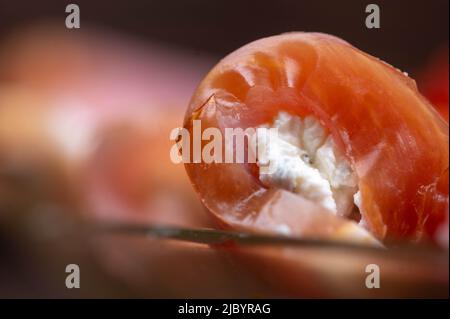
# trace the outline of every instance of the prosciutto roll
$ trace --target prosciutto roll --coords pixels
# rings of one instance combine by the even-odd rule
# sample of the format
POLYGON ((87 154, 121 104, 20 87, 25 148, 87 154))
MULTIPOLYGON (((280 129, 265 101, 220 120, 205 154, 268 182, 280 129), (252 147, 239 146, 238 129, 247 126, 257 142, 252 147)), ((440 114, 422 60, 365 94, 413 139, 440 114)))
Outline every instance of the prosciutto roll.
MULTIPOLYGON (((265 144, 258 144, 257 148, 270 164, 270 170, 265 170, 261 162, 239 162, 192 160, 195 148, 190 145, 191 157, 185 164, 188 175, 206 207, 224 226, 239 230, 278 233, 286 235, 390 243, 399 241, 416 242, 436 242, 439 233, 448 219, 448 125, 418 91, 415 82, 405 74, 384 62, 357 49, 339 38, 325 34, 294 32, 262 39, 246 45, 224 58, 208 73, 192 97, 184 121, 184 127, 193 135, 195 120, 200 120, 203 133, 209 128, 218 128, 224 136, 227 128, 277 128, 278 135, 265 144)), ((236 143, 223 143, 223 151, 236 148, 236 143)), ((245 143, 246 150, 253 145, 253 137, 247 136, 245 143)), ((202 146, 208 144, 208 138, 203 134, 202 146)))

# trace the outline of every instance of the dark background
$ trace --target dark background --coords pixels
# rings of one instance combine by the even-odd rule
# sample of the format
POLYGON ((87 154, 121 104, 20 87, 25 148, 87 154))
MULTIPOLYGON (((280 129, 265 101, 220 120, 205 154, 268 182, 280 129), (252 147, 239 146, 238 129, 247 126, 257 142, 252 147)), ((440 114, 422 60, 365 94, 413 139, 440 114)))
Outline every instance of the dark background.
POLYGON ((381 58, 405 71, 414 73, 415 68, 421 66, 438 47, 448 46, 448 23, 449 0, 420 0, 416 1, 398 0, 379 1, 369 0, 365 1, 355 0, 338 1, 310 0, 242 1, 227 0, 143 1, 98 1, 78 0, 74 1, 48 0, 44 1, 0 0, 0 37, 19 27, 49 18, 60 22, 63 28, 66 15, 65 6, 71 2, 79 5, 81 13, 81 29, 93 26, 111 29, 177 47, 187 48, 196 52, 204 52, 219 57, 228 53, 248 42, 266 36, 296 30, 325 32, 340 36, 361 49, 381 58), (381 29, 367 29, 364 23, 366 15, 365 8, 368 3, 377 3, 381 10, 381 29))

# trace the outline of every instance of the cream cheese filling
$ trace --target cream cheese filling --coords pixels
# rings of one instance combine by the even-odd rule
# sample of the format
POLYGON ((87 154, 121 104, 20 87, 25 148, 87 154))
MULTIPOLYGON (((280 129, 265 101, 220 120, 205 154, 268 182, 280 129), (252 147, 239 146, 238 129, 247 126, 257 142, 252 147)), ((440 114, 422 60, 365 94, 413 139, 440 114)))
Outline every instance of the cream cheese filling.
POLYGON ((259 158, 264 158, 264 162, 268 163, 267 167, 260 166, 259 173, 259 178, 264 185, 271 187, 279 187, 298 194, 321 205, 337 215, 348 216, 355 207, 354 197, 358 198, 357 178, 346 158, 338 150, 332 138, 315 117, 309 115, 303 119, 297 116, 293 116, 285 112, 281 112, 275 117, 274 122, 260 127, 276 128, 278 133, 263 140, 259 139, 257 145, 259 158))

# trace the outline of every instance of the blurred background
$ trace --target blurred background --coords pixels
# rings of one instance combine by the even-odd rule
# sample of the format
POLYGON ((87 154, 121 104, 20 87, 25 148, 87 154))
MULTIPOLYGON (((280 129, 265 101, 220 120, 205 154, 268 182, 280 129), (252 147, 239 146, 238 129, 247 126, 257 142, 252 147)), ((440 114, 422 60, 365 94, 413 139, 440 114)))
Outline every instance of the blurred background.
MULTIPOLYGON (((193 0, 185 1, 73 1, 80 7, 81 29, 67 29, 65 25, 67 1, 46 1, 0 0, 0 297, 262 297, 285 296, 334 297, 423 296, 424 286, 431 296, 448 294, 448 256, 435 262, 447 264, 447 270, 429 276, 420 263, 417 271, 423 275, 417 288, 393 282, 380 296, 348 282, 357 280, 352 270, 367 260, 364 256, 331 271, 314 267, 323 261, 322 256, 311 256, 308 266, 298 267, 298 260, 288 262, 301 289, 291 289, 267 279, 267 273, 255 274, 247 262, 237 261, 225 251, 206 246, 143 238, 138 236, 93 236, 85 227, 93 222, 111 222, 166 225, 201 228, 215 227, 194 193, 182 166, 173 164, 169 157, 171 129, 180 126, 191 95, 206 72, 225 55, 245 44, 259 38, 290 31, 313 31, 329 33, 341 37, 357 47, 405 71, 416 80, 421 90, 448 122, 448 1, 371 1, 379 5, 381 13, 381 29, 366 29, 365 24, 367 1, 282 0, 276 1, 193 0), (83 283, 90 288, 69 290, 64 286, 65 266, 70 263, 79 264, 83 274, 83 283), (323 287, 311 281, 311 273, 318 278, 328 278, 323 287), (338 291, 329 291, 329 284, 338 287, 338 291)), ((264 263, 264 255, 258 257, 270 272, 271 262, 264 263)))

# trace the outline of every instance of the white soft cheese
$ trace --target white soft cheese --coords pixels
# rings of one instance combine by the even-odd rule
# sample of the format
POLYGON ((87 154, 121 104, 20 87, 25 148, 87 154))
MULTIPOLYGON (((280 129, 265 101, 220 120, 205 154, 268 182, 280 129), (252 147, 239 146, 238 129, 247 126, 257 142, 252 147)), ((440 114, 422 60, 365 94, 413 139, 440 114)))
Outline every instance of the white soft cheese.
POLYGON ((277 128, 277 134, 271 134, 269 138, 259 139, 257 143, 259 159, 264 158, 264 162, 270 164, 266 167, 260 166, 259 178, 265 185, 279 187, 300 194, 305 197, 340 215, 349 215, 354 206, 353 197, 357 190, 357 181, 349 163, 342 155, 338 153, 332 139, 323 128, 318 120, 311 115, 303 119, 281 111, 271 124, 262 126, 266 128, 277 128))

